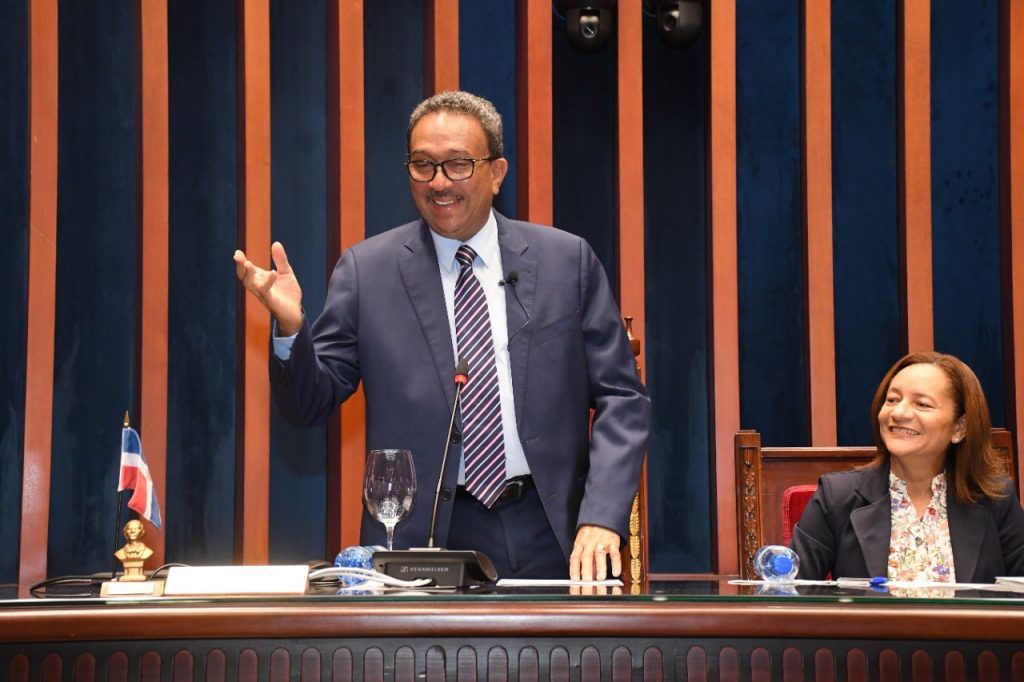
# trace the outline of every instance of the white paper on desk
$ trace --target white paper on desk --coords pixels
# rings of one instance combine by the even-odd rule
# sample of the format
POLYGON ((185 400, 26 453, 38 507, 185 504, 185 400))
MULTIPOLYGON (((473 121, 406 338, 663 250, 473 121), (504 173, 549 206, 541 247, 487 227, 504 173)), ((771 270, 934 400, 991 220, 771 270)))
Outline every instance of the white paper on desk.
POLYGON ((599 586, 622 587, 624 583, 619 579, 612 579, 600 581, 589 581, 565 579, 500 579, 496 585, 500 587, 555 587, 578 586, 599 586))
POLYGON ((927 581, 887 581, 874 587, 870 585, 869 579, 857 578, 839 578, 836 582, 837 586, 846 588, 879 589, 898 589, 973 590, 1010 592, 1015 591, 1024 591, 1024 584, 1020 583, 1015 584, 999 582, 1003 578, 997 578, 997 583, 971 583, 927 581))
POLYGON ((164 596, 242 595, 303 594, 307 591, 309 570, 308 565, 243 565, 239 566, 174 566, 169 569, 164 589, 164 596))
POLYGON ((995 580, 997 584, 1001 584, 1014 585, 1024 587, 1024 577, 1012 576, 997 576, 995 580))
POLYGON ((756 586, 767 585, 798 585, 836 586, 837 582, 833 580, 821 580, 799 579, 780 581, 770 581, 762 579, 730 579, 727 584, 734 585, 752 585, 756 586))

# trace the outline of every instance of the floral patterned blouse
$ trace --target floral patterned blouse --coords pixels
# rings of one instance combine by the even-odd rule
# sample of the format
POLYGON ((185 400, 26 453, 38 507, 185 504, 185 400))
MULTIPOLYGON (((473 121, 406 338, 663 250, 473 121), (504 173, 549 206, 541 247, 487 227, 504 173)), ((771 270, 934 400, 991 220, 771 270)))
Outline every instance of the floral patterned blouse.
POLYGON ((940 473, 934 477, 931 484, 932 498, 923 514, 919 518, 907 491, 906 482, 890 472, 891 526, 890 549, 888 564, 888 580, 895 581, 955 582, 954 563, 947 514, 947 486, 945 472, 940 473))

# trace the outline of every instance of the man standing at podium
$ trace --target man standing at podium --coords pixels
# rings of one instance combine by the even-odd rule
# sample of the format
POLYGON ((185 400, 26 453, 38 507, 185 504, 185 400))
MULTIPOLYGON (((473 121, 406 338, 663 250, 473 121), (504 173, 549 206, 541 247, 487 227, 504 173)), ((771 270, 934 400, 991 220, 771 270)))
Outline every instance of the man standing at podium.
MULTIPOLYGON (((323 312, 311 326, 303 314, 299 283, 280 242, 270 248, 276 270, 261 269, 236 250, 237 276, 275 317, 270 373, 273 390, 284 416, 297 425, 320 425, 363 383, 367 408, 367 447, 412 449, 419 485, 411 515, 396 527, 395 547, 425 547, 455 392, 454 374, 459 359, 470 366, 443 481, 436 533, 439 547, 483 551, 503 577, 605 579, 608 558, 615 576, 649 432, 650 402, 635 372, 632 354, 605 271, 587 243, 577 236, 552 228, 510 220, 491 209, 509 167, 503 153, 501 117, 489 101, 465 92, 445 92, 423 101, 410 116, 407 161, 410 188, 421 219, 363 241, 344 252, 333 272, 323 312)), ((364 511, 360 539, 365 544, 380 544, 385 530, 364 511)))

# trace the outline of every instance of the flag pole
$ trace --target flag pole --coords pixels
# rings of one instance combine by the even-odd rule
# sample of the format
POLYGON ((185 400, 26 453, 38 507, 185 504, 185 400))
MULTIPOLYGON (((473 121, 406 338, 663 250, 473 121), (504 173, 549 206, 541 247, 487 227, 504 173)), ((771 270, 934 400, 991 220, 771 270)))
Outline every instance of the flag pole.
MULTIPOLYGON (((115 520, 113 551, 116 552, 120 544, 121 526, 121 513, 123 493, 120 489, 121 456, 119 453, 117 466, 118 478, 118 487, 115 520)), ((112 562, 111 579, 116 581, 118 559, 112 554, 114 557, 112 562)), ((130 423, 128 410, 126 410, 124 415, 123 424, 123 429, 129 428, 130 423)))

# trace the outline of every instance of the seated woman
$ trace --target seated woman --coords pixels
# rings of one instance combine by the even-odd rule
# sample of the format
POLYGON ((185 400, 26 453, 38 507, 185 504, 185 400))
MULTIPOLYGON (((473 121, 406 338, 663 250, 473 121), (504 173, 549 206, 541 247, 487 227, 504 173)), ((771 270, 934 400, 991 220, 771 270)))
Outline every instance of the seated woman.
POLYGON ((826 474, 820 478, 818 488, 795 528, 791 545, 800 558, 799 579, 884 576, 893 581, 970 582, 993 582, 996 576, 1024 575, 1024 515, 1012 482, 1004 477, 1002 468, 990 445, 990 417, 983 391, 973 371, 954 356, 923 351, 904 356, 887 373, 876 391, 871 408, 878 454, 872 462, 856 470, 826 474))

